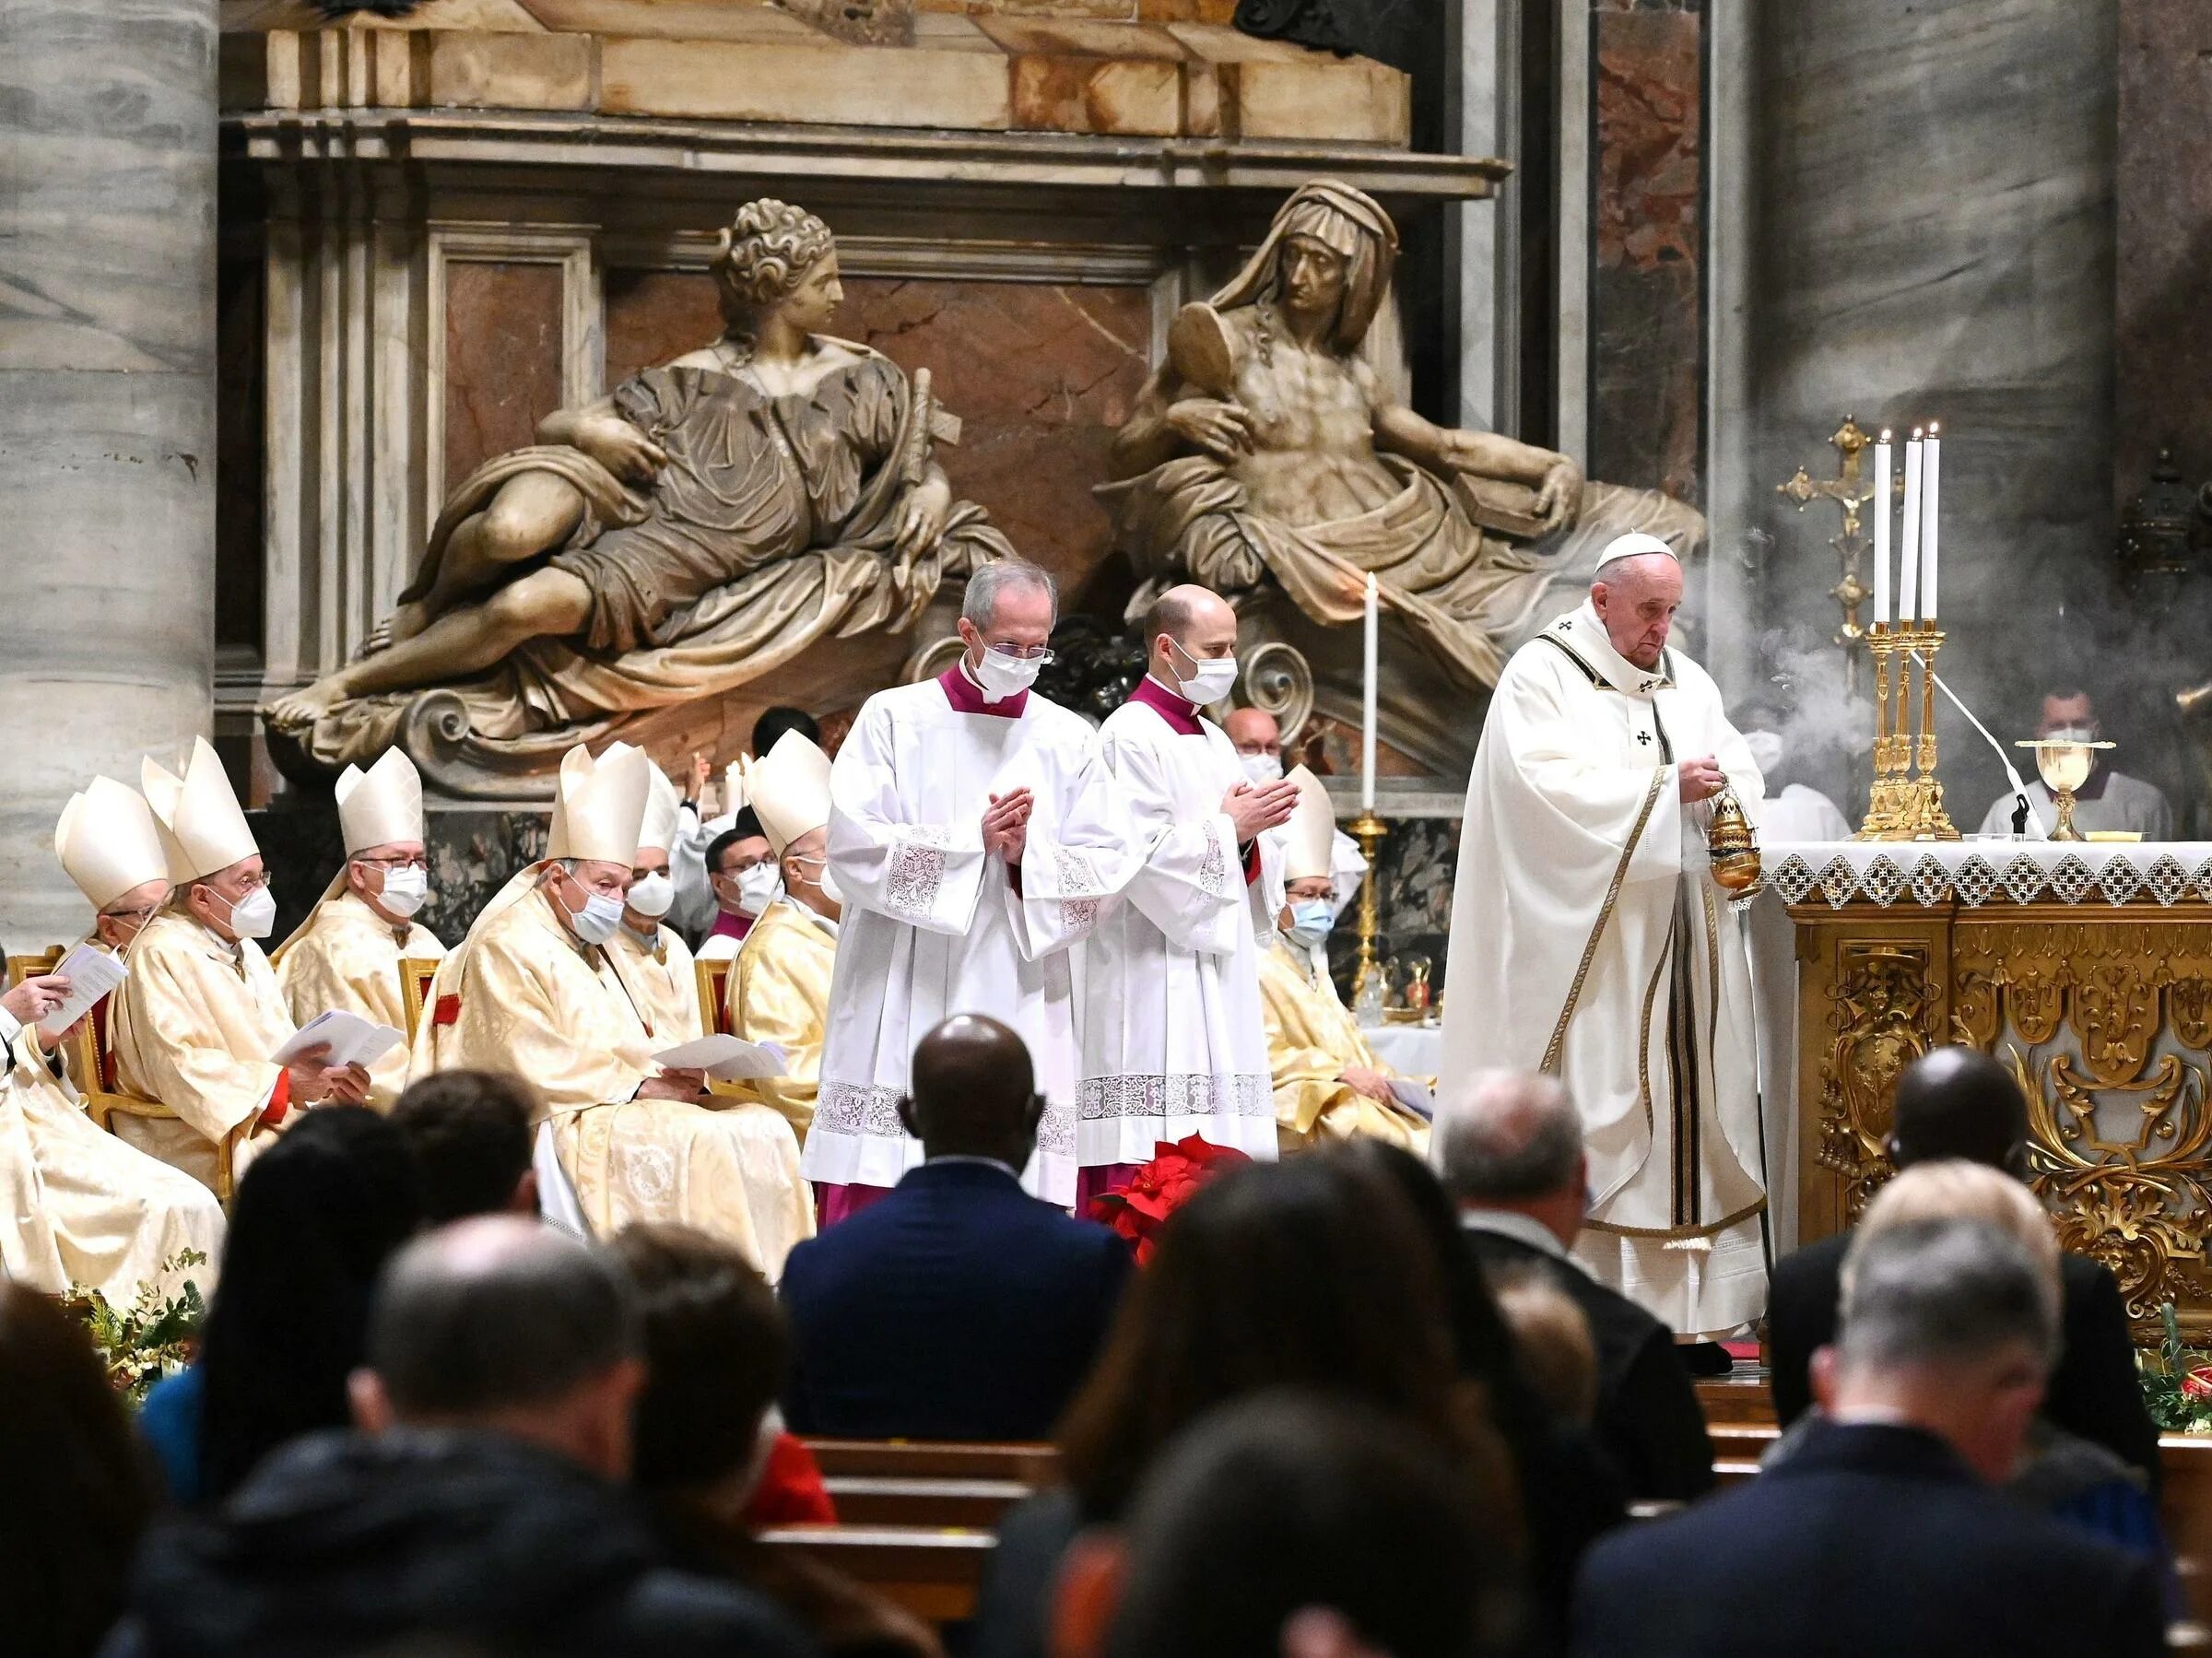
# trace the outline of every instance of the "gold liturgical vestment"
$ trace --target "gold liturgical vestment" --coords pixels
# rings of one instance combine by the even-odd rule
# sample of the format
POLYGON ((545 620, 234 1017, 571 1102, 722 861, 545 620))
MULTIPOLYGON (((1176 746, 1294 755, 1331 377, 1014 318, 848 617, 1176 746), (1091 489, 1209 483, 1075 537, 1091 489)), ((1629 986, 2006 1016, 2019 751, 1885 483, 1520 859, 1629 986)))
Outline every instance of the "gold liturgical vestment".
POLYGON ((143 1284, 153 1284, 163 1298, 176 1293, 189 1278, 206 1294, 214 1288, 225 1228, 221 1207, 212 1192, 190 1175, 135 1149, 93 1123, 65 1077, 53 1066, 29 1029, 22 1029, 6 1051, 11 1068, 0 1087, 0 1189, 12 1201, 0 1252, 10 1276, 47 1293, 63 1293, 75 1284, 99 1289, 118 1310, 131 1306, 143 1284), (206 1256, 205 1263, 164 1275, 161 1267, 189 1249, 206 1256))
POLYGON ((1430 1126, 1406 1106, 1374 1100, 1340 1079, 1346 1067, 1365 1067, 1394 1081, 1396 1074, 1374 1057, 1350 1012, 1344 1007, 1325 978, 1316 972, 1300 949, 1279 932, 1260 956, 1260 990, 1265 1013, 1280 1146, 1285 1152, 1302 1150, 1324 1142, 1369 1135, 1427 1156, 1430 1126))
MULTIPOLYGON (((218 1148, 225 1137, 268 1108, 284 1069, 270 1057, 297 1029, 274 971, 255 941, 227 943, 189 914, 173 908, 154 918, 129 948, 129 976, 112 995, 112 1042, 120 1090, 164 1105, 178 1120, 117 1115, 112 1120, 120 1137, 212 1187, 217 1184, 218 1148)), ((235 1173, 241 1174, 251 1148, 274 1137, 266 1130, 241 1143, 235 1173)))
POLYGON ((661 1049, 699 1039, 704 1032, 693 955, 673 930, 659 926, 657 942, 651 947, 626 924, 619 927, 608 948, 615 966, 661 1049))
POLYGON ((728 1019, 733 1033, 749 1041, 777 1043, 787 1055, 787 1075, 747 1084, 760 1098, 782 1112, 803 1137, 814 1117, 837 944, 826 923, 793 900, 784 897, 768 906, 748 935, 735 959, 728 982, 728 1019))
MULTIPOLYGON (((350 890, 343 889, 321 900, 301 928, 277 954, 273 965, 296 1024, 302 1025, 330 1009, 347 1011, 404 1031, 407 1024, 399 973, 401 958, 439 958, 446 954, 442 943, 424 927, 409 923, 403 943, 393 927, 350 890)), ((389 1111, 406 1084, 409 1063, 407 1048, 401 1043, 371 1066, 371 1088, 367 1103, 381 1111, 389 1111)))
POLYGON ((411 1076, 459 1066, 513 1071, 535 1087, 554 1127, 556 1149, 589 1225, 603 1237, 641 1220, 687 1224, 733 1243, 773 1279, 793 1245, 813 1233, 813 1208, 798 1170, 798 1145, 785 1123, 765 1112, 712 1109, 687 1101, 632 1098, 641 1081, 656 1070, 652 1054, 687 1037, 655 1034, 606 952, 581 945, 555 915, 547 895, 532 888, 494 908, 440 967, 414 1046, 411 1076))

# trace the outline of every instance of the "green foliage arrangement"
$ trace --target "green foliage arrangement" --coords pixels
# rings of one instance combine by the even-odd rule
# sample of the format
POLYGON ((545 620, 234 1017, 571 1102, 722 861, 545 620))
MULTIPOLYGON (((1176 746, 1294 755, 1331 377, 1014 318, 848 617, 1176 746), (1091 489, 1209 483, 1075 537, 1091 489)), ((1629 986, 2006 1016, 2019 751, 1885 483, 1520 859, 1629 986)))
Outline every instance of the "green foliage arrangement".
MULTIPOLYGON (((75 1285, 63 1302, 83 1321, 101 1357, 110 1383, 132 1405, 139 1405, 155 1382, 182 1369, 190 1360, 207 1308, 196 1284, 188 1278, 178 1294, 161 1299, 152 1284, 142 1284, 128 1307, 118 1309, 99 1289, 75 1285)), ((206 1254, 187 1248, 160 1265, 165 1278, 207 1263, 206 1254)))

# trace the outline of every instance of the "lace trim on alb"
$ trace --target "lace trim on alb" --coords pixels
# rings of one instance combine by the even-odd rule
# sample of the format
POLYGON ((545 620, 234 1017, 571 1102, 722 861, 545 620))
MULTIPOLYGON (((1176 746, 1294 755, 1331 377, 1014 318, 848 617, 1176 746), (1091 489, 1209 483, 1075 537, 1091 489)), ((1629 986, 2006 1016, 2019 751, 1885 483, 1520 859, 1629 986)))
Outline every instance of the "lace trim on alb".
POLYGON ((900 829, 891 853, 885 894, 887 907, 894 912, 915 918, 926 917, 934 909, 947 866, 946 836, 942 829, 933 827, 913 827, 900 829))
POLYGON ((1084 1123, 1135 1118, 1273 1116, 1275 1109, 1271 1077, 1265 1074, 1138 1074, 1083 1079, 1078 1088, 1077 1112, 1084 1123))
POLYGON ((861 1085, 825 1079, 818 1086, 815 1127, 840 1134, 899 1136, 905 1133, 896 1109, 902 1093, 900 1089, 875 1085, 861 1085))

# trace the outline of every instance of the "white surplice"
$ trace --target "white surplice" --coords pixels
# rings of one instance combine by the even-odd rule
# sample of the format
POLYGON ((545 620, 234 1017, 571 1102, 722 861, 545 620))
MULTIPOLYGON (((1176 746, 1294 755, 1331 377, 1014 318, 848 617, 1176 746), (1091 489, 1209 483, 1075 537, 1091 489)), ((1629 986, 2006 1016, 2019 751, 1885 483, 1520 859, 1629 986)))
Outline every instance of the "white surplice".
POLYGON ((1452 1079, 1488 1067, 1552 1073, 1567 1086, 1584 1119, 1593 1203, 1575 1255, 1595 1274, 1684 1333, 1721 1334, 1759 1315, 1764 1307, 1764 1180, 1752 1046, 1752 1002, 1740 923, 1712 879, 1706 841, 1711 804, 1682 805, 1675 762, 1714 755, 1747 812, 1757 812, 1762 781, 1709 675, 1674 649, 1648 673, 1618 655, 1588 603, 1523 646, 1509 662, 1490 702, 1466 803, 1448 959, 1441 1075, 1452 1079))
POLYGON ((959 1013, 985 1013, 1012 1026, 1026 1042, 1047 1109, 1024 1186, 1065 1207, 1076 1200, 1077 981, 1070 947, 1088 936, 1128 878, 1133 861, 1093 732, 1085 721, 1033 691, 992 706, 958 664, 946 676, 878 693, 863 706, 833 764, 829 859, 843 904, 817 1110, 805 1148, 805 1172, 823 1183, 889 1186, 921 1158, 920 1146, 901 1130, 894 1108, 908 1088, 913 1047, 937 1022, 959 1013), (1004 859, 983 853, 982 821, 992 797, 1029 788, 1034 798, 1018 883, 1004 859))
POLYGON ((1245 776, 1230 739, 1184 700, 1149 678, 1100 729, 1100 753, 1118 784, 1139 865, 1130 874, 1122 902, 1103 910, 1086 949, 1082 1081, 1078 1092, 1077 1157, 1084 1167, 1149 1161, 1158 1144, 1192 1135, 1271 1160, 1277 1150, 1272 1080, 1258 975, 1260 952, 1283 905, 1282 855, 1276 837, 1260 835, 1249 865, 1221 802, 1245 776))

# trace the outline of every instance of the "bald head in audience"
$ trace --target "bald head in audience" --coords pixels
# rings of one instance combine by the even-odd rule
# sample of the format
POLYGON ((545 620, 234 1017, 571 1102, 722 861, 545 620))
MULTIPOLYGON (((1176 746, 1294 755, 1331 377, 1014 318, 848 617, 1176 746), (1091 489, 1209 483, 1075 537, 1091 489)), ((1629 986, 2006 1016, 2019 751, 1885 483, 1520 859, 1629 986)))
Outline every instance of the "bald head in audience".
POLYGON ((626 1478, 631 1460, 631 1405, 642 1382, 641 1320, 634 1288, 604 1253, 539 1222, 502 1215, 462 1221, 417 1239, 394 1256, 380 1280, 371 1317, 367 1366, 351 1379, 356 1423, 372 1434, 406 1427, 475 1429, 503 1433, 563 1455, 610 1480, 626 1478))
POLYGON ((1567 1247, 1581 1230, 1586 1197, 1586 1167, 1581 1117, 1566 1090, 1556 1079, 1539 1075, 1491 1071, 1476 1075, 1463 1089, 1441 1095, 1432 1138, 1432 1157, 1445 1188, 1461 1208, 1514 1212, 1537 1219, 1567 1247))
POLYGON ((1995 1059, 1971 1047, 1948 1046, 1934 1050, 1911 1064, 1898 1079, 1888 1151, 1897 1168, 1944 1158, 1959 1158, 2026 1175, 2027 1111, 2025 1099, 2012 1074, 1995 1059))
POLYGON ((1019 1035, 1000 1021, 982 1015, 958 1015, 940 1023, 922 1039, 912 1058, 910 1096, 899 1102, 899 1115, 907 1131, 922 1142, 925 1159, 956 1155, 989 1158, 1021 1171, 1032 1155, 1045 1101, 1035 1090, 1031 1059, 1019 1035))

